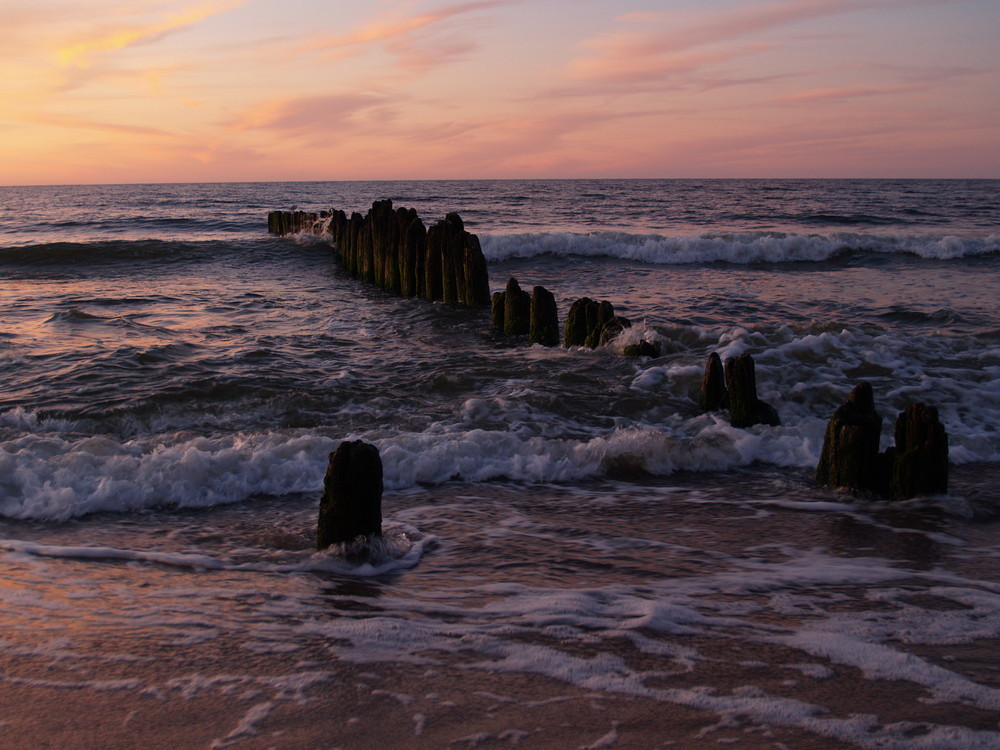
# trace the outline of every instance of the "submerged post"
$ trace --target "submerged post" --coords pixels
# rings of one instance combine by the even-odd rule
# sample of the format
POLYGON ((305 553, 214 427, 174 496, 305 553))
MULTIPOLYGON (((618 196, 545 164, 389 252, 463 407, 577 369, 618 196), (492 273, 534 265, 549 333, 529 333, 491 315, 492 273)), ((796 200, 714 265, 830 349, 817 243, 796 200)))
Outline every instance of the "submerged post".
POLYGON ((344 441, 330 456, 330 461, 324 479, 324 492, 320 504, 317 531, 317 549, 323 549, 333 544, 350 542, 359 537, 381 536, 381 500, 383 489, 383 468, 378 449, 373 445, 359 441, 344 441))

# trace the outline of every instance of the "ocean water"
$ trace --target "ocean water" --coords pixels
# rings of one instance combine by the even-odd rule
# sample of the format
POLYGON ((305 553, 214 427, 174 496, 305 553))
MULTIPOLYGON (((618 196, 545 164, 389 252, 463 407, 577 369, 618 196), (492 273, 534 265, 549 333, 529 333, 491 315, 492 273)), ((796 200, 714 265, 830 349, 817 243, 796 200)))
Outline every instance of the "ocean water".
POLYGON ((1000 181, 577 180, 0 187, 0 747, 28 747, 44 737, 59 746, 276 747, 711 747, 1000 747, 1000 181), (267 235, 268 210, 364 210, 383 197, 416 209, 427 225, 456 210, 482 242, 493 290, 510 278, 554 292, 562 315, 578 296, 607 299, 634 324, 622 338, 598 350, 531 347, 490 330, 489 312, 392 297, 346 275, 325 237, 267 235), (860 379, 872 383, 888 446, 896 413, 913 400, 936 406, 948 433, 952 477, 948 494, 893 503, 818 488, 812 480, 827 419, 860 379), (311 547, 327 455, 345 438, 377 444, 385 467, 385 537, 367 562, 311 547), (760 396, 778 409, 781 426, 738 429, 696 406, 705 357, 753 354, 760 396), (625 358, 621 348, 643 338, 661 346, 658 358, 625 358), (47 706, 58 699, 75 706, 75 720, 54 723, 47 706))

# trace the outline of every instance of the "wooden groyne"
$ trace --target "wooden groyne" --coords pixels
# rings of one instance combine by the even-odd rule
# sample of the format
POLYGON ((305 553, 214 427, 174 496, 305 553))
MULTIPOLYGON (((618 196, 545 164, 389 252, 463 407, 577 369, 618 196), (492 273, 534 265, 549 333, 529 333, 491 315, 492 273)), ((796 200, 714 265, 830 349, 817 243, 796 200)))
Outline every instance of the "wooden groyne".
POLYGON ((490 304, 490 291, 486 262, 477 236, 466 231, 461 216, 451 213, 427 229, 414 209, 394 208, 390 198, 374 202, 365 216, 355 211, 349 216, 341 209, 318 213, 298 211, 276 211, 268 213, 268 229, 272 234, 283 235, 299 233, 329 235, 346 269, 354 276, 393 294, 471 306, 486 306, 490 304))
MULTIPOLYGON (((301 211, 272 211, 267 215, 268 232, 277 235, 306 234, 329 237, 344 266, 351 274, 392 294, 470 306, 492 306, 494 327, 508 336, 528 335, 528 343, 558 347, 561 338, 554 294, 536 285, 529 295, 511 278, 505 290, 491 295, 486 262, 477 236, 465 230, 461 216, 453 212, 427 229, 414 209, 394 208, 391 199, 375 201, 366 215, 335 210, 317 212, 301 211)), ((582 346, 593 348, 604 345, 631 326, 629 319, 615 315, 612 303, 584 298, 575 301, 567 314, 562 343, 565 347, 582 346)), ((632 356, 659 356, 658 346, 645 341, 625 347, 624 354, 632 356)))

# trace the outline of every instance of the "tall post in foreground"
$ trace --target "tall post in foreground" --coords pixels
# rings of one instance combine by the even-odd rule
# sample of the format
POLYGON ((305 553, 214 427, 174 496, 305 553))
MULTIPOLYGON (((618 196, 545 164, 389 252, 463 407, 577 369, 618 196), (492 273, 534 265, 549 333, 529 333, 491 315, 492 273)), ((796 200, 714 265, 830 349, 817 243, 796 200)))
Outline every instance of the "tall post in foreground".
POLYGON ((324 493, 320 503, 317 533, 317 549, 323 549, 333 544, 350 542, 359 537, 381 536, 381 500, 383 489, 383 468, 378 449, 373 445, 359 441, 344 441, 330 456, 330 460, 324 479, 324 493))

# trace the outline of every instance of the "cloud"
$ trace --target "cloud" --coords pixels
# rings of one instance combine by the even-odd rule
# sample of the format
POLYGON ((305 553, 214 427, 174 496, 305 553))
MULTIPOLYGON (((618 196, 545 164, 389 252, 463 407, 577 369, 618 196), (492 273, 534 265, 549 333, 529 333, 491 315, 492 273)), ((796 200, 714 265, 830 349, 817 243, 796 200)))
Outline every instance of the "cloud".
POLYGON ((432 11, 407 16, 391 12, 345 34, 314 39, 300 46, 301 51, 324 52, 326 57, 335 58, 358 54, 373 46, 381 46, 400 61, 401 67, 411 70, 426 69, 465 56, 477 46, 465 38, 446 35, 453 25, 455 19, 500 6, 511 4, 512 0, 478 0, 444 6, 432 11))
POLYGON ((616 19, 627 26, 623 30, 601 36, 582 44, 590 53, 571 62, 567 71, 572 78, 630 85, 669 75, 678 71, 733 60, 737 57, 774 48, 775 42, 749 42, 747 38, 803 22, 868 10, 900 8, 945 2, 949 0, 780 0, 775 2, 757 3, 695 16, 670 13, 627 13, 616 19))
POLYGON ((707 67, 733 61, 754 53, 765 51, 770 48, 762 45, 745 45, 710 51, 665 51, 655 54, 636 54, 626 44, 620 51, 602 58, 585 58, 572 62, 569 73, 571 77, 593 82, 620 84, 639 84, 672 78, 677 79, 688 76, 707 67))
POLYGON ((69 129, 75 131, 83 130, 103 132, 118 135, 127 135, 173 139, 181 136, 159 128, 98 121, 78 117, 48 114, 36 114, 20 118, 24 122, 39 125, 69 129))
POLYGON ((120 25, 109 28, 105 26, 94 30, 80 38, 64 44, 57 51, 58 61, 67 66, 88 67, 92 56, 158 41, 172 34, 186 29, 206 19, 234 9, 244 4, 247 0, 228 0, 210 4, 194 6, 156 20, 127 25, 120 25))
POLYGON ((912 93, 918 89, 914 87, 897 87, 895 88, 821 88, 807 90, 772 100, 775 104, 813 104, 821 102, 846 100, 870 97, 876 97, 912 93))
POLYGON ((322 95, 288 99, 265 101, 250 109, 228 124, 233 131, 261 129, 279 131, 291 134, 329 133, 336 126, 352 125, 359 116, 386 105, 389 100, 377 94, 361 93, 348 93, 344 94, 322 95))

